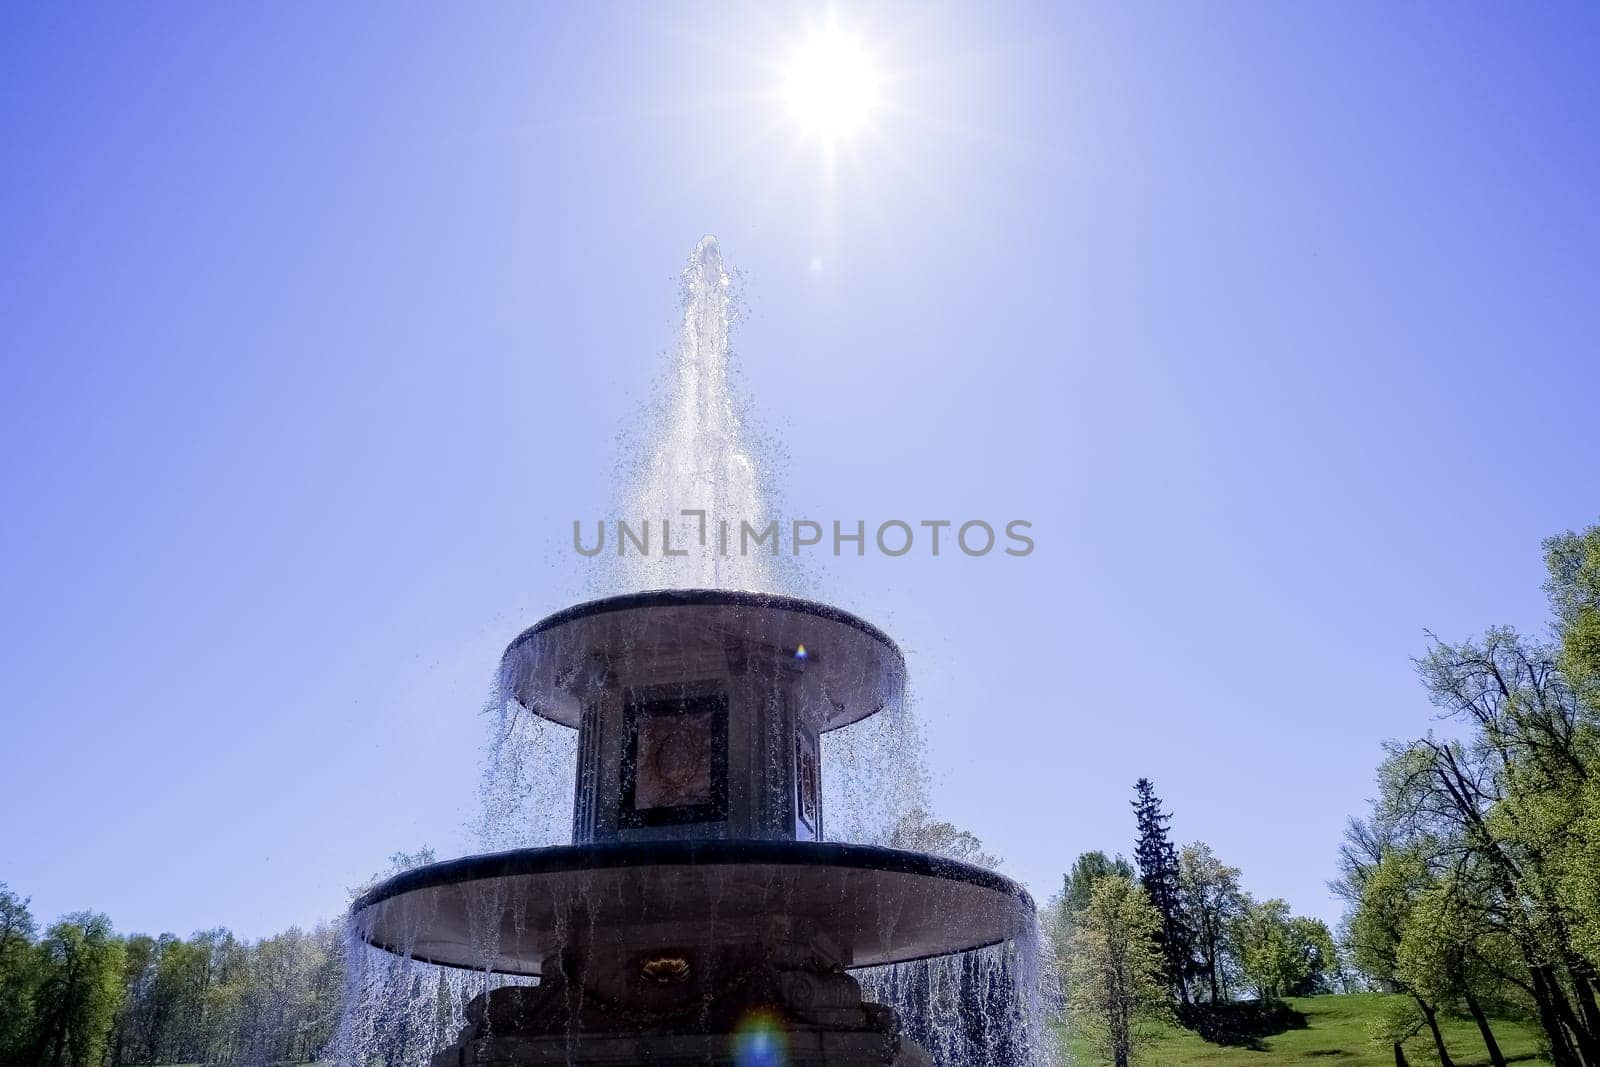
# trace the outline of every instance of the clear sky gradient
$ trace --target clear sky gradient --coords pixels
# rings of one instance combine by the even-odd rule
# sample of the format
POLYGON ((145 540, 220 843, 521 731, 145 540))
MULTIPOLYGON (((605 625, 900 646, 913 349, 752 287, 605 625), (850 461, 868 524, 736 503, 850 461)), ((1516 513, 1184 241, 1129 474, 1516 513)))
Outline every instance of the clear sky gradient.
POLYGON ((1326 888, 1345 817, 1362 809, 1382 742, 1433 725, 1410 665, 1428 628, 1455 639, 1500 622, 1542 628, 1540 539, 1600 519, 1600 235, 1596 6, 1245 4, 838 7, 886 72, 883 107, 827 168, 776 98, 782 64, 823 8, 308 5, 10 5, 0 15, 0 352, 0 598, 0 874, 46 918, 92 906, 131 932, 229 926, 251 937, 330 916, 397 849, 467 850, 484 724, 477 711, 501 646, 523 626, 581 596, 586 575, 568 546, 572 518, 602 515, 611 499, 618 429, 636 420, 674 340, 679 266, 708 231, 743 274, 746 314, 736 342, 762 429, 786 449, 784 514, 823 518, 1032 520, 1038 548, 1030 558, 846 559, 823 568, 828 595, 890 630, 908 651, 941 815, 974 830, 1042 900, 1080 850, 1131 851, 1131 783, 1153 777, 1181 842, 1201 838, 1244 870, 1250 891, 1335 919, 1326 888))

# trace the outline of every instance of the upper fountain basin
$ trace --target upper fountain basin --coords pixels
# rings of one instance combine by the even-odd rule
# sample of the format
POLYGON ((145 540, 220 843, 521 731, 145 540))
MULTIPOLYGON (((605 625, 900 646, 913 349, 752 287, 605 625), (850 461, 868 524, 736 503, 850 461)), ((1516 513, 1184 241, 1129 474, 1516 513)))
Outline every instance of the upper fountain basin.
POLYGON ((659 685, 734 672, 795 675, 804 694, 805 714, 822 732, 842 727, 900 703, 905 683, 905 659, 891 638, 865 620, 829 605, 785 595, 731 590, 690 589, 652 591, 611 597, 575 605, 537 622, 509 645, 500 663, 501 688, 531 712, 558 723, 577 728, 585 705, 607 689, 643 684, 659 685))

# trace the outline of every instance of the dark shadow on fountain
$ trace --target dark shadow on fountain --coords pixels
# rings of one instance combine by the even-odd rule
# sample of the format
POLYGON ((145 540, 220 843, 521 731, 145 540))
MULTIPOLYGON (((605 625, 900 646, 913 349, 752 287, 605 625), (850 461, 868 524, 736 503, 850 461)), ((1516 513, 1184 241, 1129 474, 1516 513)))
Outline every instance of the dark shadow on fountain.
MULTIPOLYGON (((501 975, 539 976, 539 985, 496 988, 472 1001, 465 1031, 433 1060, 436 1067, 472 1064, 927 1064, 928 1056, 890 1008, 865 1000, 851 969, 923 960, 1010 942, 1032 929, 1034 905, 1018 884, 990 871, 923 853, 823 841, 820 734, 880 712, 903 697, 904 659, 889 637, 853 615, 813 602, 766 594, 695 590, 637 594, 580 605, 538 623, 513 642, 502 661, 501 686, 523 709, 579 730, 573 845, 470 857, 408 871, 373 889, 354 908, 355 928, 365 941, 403 957, 501 975)), ((987 1013, 992 973, 973 971, 966 988, 953 989, 958 1009, 987 1013)))

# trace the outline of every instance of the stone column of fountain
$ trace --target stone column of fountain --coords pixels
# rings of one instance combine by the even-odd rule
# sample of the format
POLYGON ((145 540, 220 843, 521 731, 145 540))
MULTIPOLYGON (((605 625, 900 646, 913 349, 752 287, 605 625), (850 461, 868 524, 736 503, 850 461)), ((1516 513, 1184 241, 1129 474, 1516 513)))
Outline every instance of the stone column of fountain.
POLYGON ((356 904, 356 929, 372 944, 419 960, 541 979, 537 985, 501 987, 477 998, 468 1008, 469 1026, 433 1065, 691 1064, 919 1065, 930 1061, 901 1034, 893 1011, 864 1001, 849 968, 924 958, 993 944, 1019 935, 1032 924, 1033 906, 1023 889, 993 872, 922 853, 824 841, 819 737, 901 700, 905 663, 892 641, 864 620, 822 604, 790 597, 719 590, 678 590, 635 594, 578 605, 538 623, 513 642, 502 660, 502 685, 528 711, 580 731, 573 845, 476 856, 413 870, 380 885, 356 904))

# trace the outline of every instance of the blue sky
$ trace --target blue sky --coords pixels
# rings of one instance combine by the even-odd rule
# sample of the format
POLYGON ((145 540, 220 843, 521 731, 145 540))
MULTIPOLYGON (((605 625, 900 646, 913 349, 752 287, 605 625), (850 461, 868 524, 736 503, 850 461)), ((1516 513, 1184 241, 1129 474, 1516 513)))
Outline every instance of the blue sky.
POLYGON ((189 930, 223 923, 251 936, 328 916, 396 849, 468 847, 487 680, 505 640, 583 593, 568 524, 609 504, 619 429, 636 419, 674 341, 677 269, 702 233, 716 233, 745 286, 738 350, 762 428, 785 447, 784 512, 831 517, 1031 519, 1039 548, 1030 558, 843 559, 821 575, 831 597, 888 628, 908 651, 941 814, 975 831, 1042 900, 1079 850, 1132 850, 1131 782, 1148 774, 1173 811, 1176 838, 1208 840, 1257 893, 1333 919, 1325 887, 1345 817, 1362 809, 1382 741, 1432 724, 1409 664, 1429 629, 1458 638, 1497 623, 1542 627, 1540 539, 1599 519, 1600 263, 1594 7, 1302 5, 838 6, 887 74, 874 126, 841 145, 832 177, 775 97, 782 65, 822 7, 227 5, 10 6, 0 17, 0 323, 6 387, 0 393, 0 677, 5 678, 0 874, 47 918, 84 906, 108 911, 122 930, 189 930))

